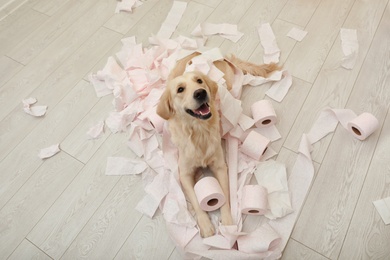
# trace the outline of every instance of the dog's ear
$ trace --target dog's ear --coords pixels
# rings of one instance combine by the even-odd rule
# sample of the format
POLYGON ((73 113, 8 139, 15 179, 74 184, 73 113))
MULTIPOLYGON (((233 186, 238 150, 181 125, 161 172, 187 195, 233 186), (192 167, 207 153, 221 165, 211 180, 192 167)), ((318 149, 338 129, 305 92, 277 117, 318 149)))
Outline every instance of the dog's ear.
POLYGON ((156 111, 159 116, 166 120, 170 119, 174 114, 174 110, 172 105, 172 101, 170 93, 167 87, 163 93, 157 106, 157 110, 156 111))
POLYGON ((201 76, 203 77, 204 81, 205 81, 207 86, 209 87, 211 96, 213 100, 215 100, 218 89, 218 87, 217 83, 210 78, 206 75, 201 76))

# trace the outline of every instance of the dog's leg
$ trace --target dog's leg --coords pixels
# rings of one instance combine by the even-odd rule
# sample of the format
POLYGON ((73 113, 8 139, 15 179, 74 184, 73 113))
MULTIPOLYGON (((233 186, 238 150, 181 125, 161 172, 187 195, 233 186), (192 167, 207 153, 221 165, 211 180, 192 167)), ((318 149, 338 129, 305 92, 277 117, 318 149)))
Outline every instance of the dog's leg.
POLYGON ((213 225, 211 222, 208 214, 200 208, 194 189, 195 181, 195 169, 193 172, 189 171, 184 167, 180 167, 180 179, 182 187, 189 200, 193 207, 196 214, 197 222, 200 229, 200 233, 203 238, 207 237, 212 236, 216 233, 213 225))
MULTIPOLYGON (((231 213, 230 202, 229 182, 227 170, 227 167, 224 161, 220 162, 215 162, 209 166, 210 169, 213 173, 217 179, 221 187, 226 199, 226 203, 221 207, 221 219, 222 225, 234 225, 231 213)), ((224 157, 220 157, 218 158, 222 158, 224 157)))

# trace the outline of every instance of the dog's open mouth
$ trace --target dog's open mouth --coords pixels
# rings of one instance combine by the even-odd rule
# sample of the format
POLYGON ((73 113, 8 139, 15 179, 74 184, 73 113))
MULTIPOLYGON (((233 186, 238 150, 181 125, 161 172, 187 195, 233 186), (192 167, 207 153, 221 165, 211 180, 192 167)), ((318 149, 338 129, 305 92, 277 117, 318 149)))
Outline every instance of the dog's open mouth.
POLYGON ((192 116, 196 118, 198 118, 204 120, 209 119, 212 115, 210 108, 208 104, 209 103, 203 103, 200 107, 194 110, 188 109, 186 109, 186 112, 192 116))

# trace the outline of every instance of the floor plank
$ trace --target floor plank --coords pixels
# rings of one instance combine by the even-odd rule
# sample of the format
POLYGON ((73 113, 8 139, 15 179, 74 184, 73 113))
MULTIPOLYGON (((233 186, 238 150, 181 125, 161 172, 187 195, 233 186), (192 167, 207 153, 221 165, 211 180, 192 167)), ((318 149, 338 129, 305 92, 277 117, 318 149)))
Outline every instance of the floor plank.
MULTIPOLYGON (((48 115, 57 104, 78 82, 83 75, 96 63, 99 57, 95 53, 104 52, 120 39, 120 35, 105 28, 101 28, 93 35, 68 59, 44 81, 35 89, 31 93, 27 93, 26 97, 36 97, 39 105, 48 105, 48 115)), ((20 104, 0 122, 0 133, 2 142, 5 148, 0 150, 0 159, 3 159, 15 146, 21 142, 26 135, 40 122, 39 118, 34 118, 24 113, 20 104)), ((93 87, 90 85, 91 93, 93 93, 93 87)), ((91 102, 97 102, 97 99, 92 99, 91 102)), ((21 103, 22 96, 18 103, 21 103)))
MULTIPOLYGON (((96 259, 100 258, 107 259, 113 259, 124 243, 130 234, 137 225, 142 216, 135 208, 144 195, 144 189, 140 184, 141 176, 123 176, 113 188, 111 193, 107 197, 76 238, 62 257, 64 259, 74 259, 83 258, 96 259)), ((124 255, 126 259, 132 259, 132 255, 124 255)), ((158 225, 163 223, 159 223, 154 222, 153 225, 158 225)), ((145 229, 141 225, 140 230, 145 229)), ((140 236, 142 233, 137 232, 140 236)), ((149 258, 150 252, 147 253, 149 258)), ((167 248, 163 247, 163 251, 167 248)))
MULTIPOLYGON (((246 13, 238 23, 238 30, 245 34, 236 44, 229 40, 224 40, 224 41, 220 48, 223 52, 227 54, 232 53, 239 57, 243 59, 248 59, 252 54, 255 49, 260 45, 260 41, 258 33, 256 26, 266 22, 273 23, 286 1, 255 1, 250 7, 246 13)), ((257 62, 262 64, 262 58, 257 62)))
POLYGON ((284 260, 298 260, 296 259, 303 260, 327 260, 327 258, 308 248, 292 239, 290 239, 288 243, 281 259, 284 260))
POLYGON ((29 3, 20 8, 12 14, 8 16, 4 19, 0 21, 0 54, 4 54, 7 53, 26 37, 27 37, 38 27, 46 21, 49 17, 36 11, 31 9, 29 3))
POLYGON ((302 0, 289 0, 281 12, 278 17, 283 20, 302 27, 306 27, 306 26, 312 17, 321 2, 321 0, 308 1, 302 0))
MULTIPOLYGON (((364 141, 359 141, 353 137, 341 127, 338 127, 334 135, 317 177, 314 183, 293 234, 293 238, 325 256, 335 260, 339 254, 356 204, 376 147, 379 135, 379 130, 364 141), (342 143, 342 149, 339 148, 342 143)), ((388 7, 376 34, 366 59, 349 100, 346 106, 359 114, 364 111, 373 113, 382 125, 389 107, 390 91, 387 87, 389 83, 389 70, 390 58, 381 54, 389 52, 390 41, 387 29, 390 25, 390 8, 388 7), (382 64, 375 70, 371 69, 378 64, 382 64)))
POLYGON ((174 249, 174 244, 170 239, 166 239, 167 233, 164 219, 162 215, 158 215, 151 219, 146 216, 143 216, 139 223, 126 241, 118 253, 115 257, 117 260, 129 258, 134 259, 143 259, 147 258, 152 259, 168 259, 174 249))
POLYGON ((135 8, 132 13, 122 11, 118 14, 113 14, 113 16, 103 25, 107 28, 122 34, 126 34, 130 29, 136 25, 139 21, 141 19, 156 5, 158 1, 156 0, 149 0, 143 2, 142 6, 135 8))
POLYGON ((39 150, 45 148, 54 144, 59 143, 67 136, 69 132, 84 116, 92 108, 95 103, 95 94, 88 83, 81 81, 70 92, 55 108, 42 119, 39 123, 0 163, 0 182, 2 185, 0 200, 0 208, 4 206, 7 202, 34 173, 36 169, 40 167, 44 161, 38 157, 39 150))
MULTIPOLYGON (((296 120, 286 141, 285 146, 294 151, 298 148, 301 136, 303 132, 308 132, 320 113, 320 111, 326 107, 339 108, 344 108, 364 62, 366 61, 366 56, 371 44, 383 13, 383 11, 388 1, 373 1, 368 9, 365 1, 359 0, 354 5, 345 23, 346 28, 357 28, 359 37, 359 55, 353 70, 346 70, 340 66, 342 57, 343 57, 339 36, 330 52, 320 73, 309 94, 301 111, 296 120)), ((332 137, 328 136, 314 145, 315 149, 312 155, 313 159, 319 162, 323 160, 327 148, 332 137)))
POLYGON ((11 260, 32 259, 37 260, 51 260, 51 258, 45 254, 29 241, 25 239, 23 241, 7 260, 11 260))
POLYGON ((333 45, 341 27, 349 13, 355 0, 340 1, 332 0, 327 1, 322 1, 308 24, 305 29, 308 33, 304 41, 297 43, 294 49, 291 53, 288 61, 286 61, 286 67, 288 67, 293 76, 297 77, 306 81, 313 83, 324 63, 329 51, 333 45))
POLYGON ((13 75, 23 68, 23 65, 13 60, 8 57, 4 56, 0 56, 0 89, 11 77, 12 79, 13 75))
MULTIPOLYGON (((65 252, 109 194, 121 178, 118 176, 106 176, 105 172, 107 156, 122 156, 129 157, 134 156, 125 145, 125 138, 124 134, 117 134, 111 135, 96 153, 88 162, 82 170, 73 181, 61 195, 45 215, 28 235, 27 238, 40 248, 47 254, 55 259, 59 259, 65 252)), ((120 228, 123 222, 114 222, 120 228)), ((124 210, 134 210, 134 208, 123 207, 124 210)))
POLYGON ((387 117, 378 142, 369 170, 352 219, 348 231, 342 250, 338 258, 343 259, 349 258, 356 259, 386 259, 390 254, 390 249, 389 245, 390 237, 390 227, 385 225, 372 202, 381 199, 385 198, 390 196, 390 163, 388 159, 388 155, 390 151, 390 139, 388 134, 390 131, 390 111, 388 111, 387 117))
POLYGON ((61 153, 56 156, 44 162, 41 166, 23 186, 18 192, 0 211, 0 221, 1 225, 0 240, 1 245, 0 250, 0 255, 3 259, 8 257, 18 246, 24 239, 28 233, 34 226, 78 173, 83 165, 73 158, 64 153, 61 153))

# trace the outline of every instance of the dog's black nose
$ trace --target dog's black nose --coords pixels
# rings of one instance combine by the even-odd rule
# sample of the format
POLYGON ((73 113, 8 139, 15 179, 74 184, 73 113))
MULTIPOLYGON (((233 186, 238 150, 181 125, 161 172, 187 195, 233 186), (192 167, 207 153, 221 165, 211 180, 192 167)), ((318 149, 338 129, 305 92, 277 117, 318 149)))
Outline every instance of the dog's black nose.
POLYGON ((193 98, 197 100, 198 101, 204 101, 206 99, 207 95, 207 94, 206 90, 202 89, 199 89, 195 91, 193 95, 193 98))

